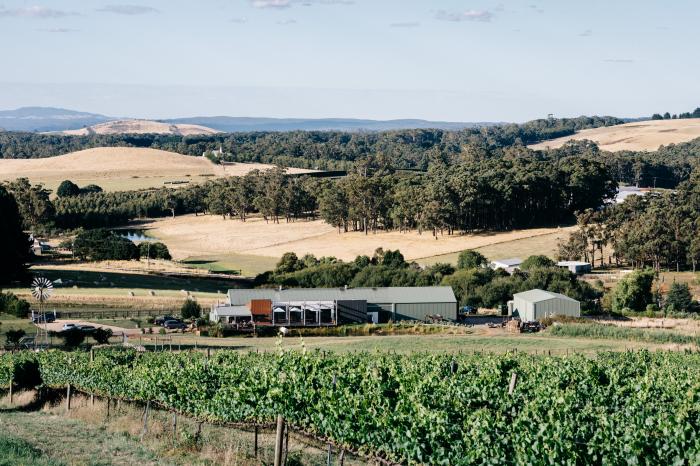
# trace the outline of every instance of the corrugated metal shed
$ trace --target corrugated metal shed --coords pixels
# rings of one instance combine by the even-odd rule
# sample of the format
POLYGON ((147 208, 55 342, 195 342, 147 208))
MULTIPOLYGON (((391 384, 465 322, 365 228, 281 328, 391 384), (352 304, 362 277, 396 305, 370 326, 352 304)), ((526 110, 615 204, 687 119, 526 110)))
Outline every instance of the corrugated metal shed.
POLYGON ((436 286, 432 287, 395 287, 373 288, 320 288, 298 289, 232 289, 228 291, 229 305, 244 305, 254 299, 269 299, 275 302, 333 301, 367 301, 367 312, 381 311, 387 314, 387 318, 396 319, 424 319, 427 314, 439 314, 448 319, 456 319, 457 300, 451 287, 447 286, 436 286))
POLYGON ((518 316, 524 321, 534 321, 549 317, 561 315, 580 317, 580 302, 562 294, 547 291, 539 289, 534 289, 528 291, 514 294, 513 307, 513 314, 518 316))
POLYGON ((280 290, 276 289, 232 289, 228 290, 229 304, 234 305, 244 305, 254 299, 269 299, 275 302, 300 301, 347 300, 365 300, 371 303, 456 303, 457 301, 452 288, 448 286, 437 286, 433 287, 395 287, 373 288, 301 288, 280 290))

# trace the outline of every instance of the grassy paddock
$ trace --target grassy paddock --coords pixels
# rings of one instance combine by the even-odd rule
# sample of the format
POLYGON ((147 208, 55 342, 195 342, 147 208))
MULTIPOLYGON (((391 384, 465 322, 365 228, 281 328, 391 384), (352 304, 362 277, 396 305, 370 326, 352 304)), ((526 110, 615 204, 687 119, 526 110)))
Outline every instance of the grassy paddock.
POLYGON ((552 326, 547 332, 553 336, 564 337, 606 339, 611 340, 623 340, 659 344, 698 345, 700 342, 700 338, 694 336, 681 334, 672 330, 657 330, 596 324, 565 324, 552 326))
POLYGON ((646 348, 652 350, 664 348, 662 344, 656 343, 615 339, 558 337, 547 334, 508 334, 504 332, 492 335, 480 334, 451 335, 447 334, 364 336, 302 336, 294 333, 282 339, 270 337, 231 337, 227 338, 197 337, 191 334, 147 335, 131 338, 130 343, 140 344, 150 349, 169 350, 187 349, 196 347, 202 349, 206 347, 246 352, 257 351, 269 352, 284 349, 300 349, 329 351, 343 353, 359 351, 409 353, 419 352, 442 353, 468 353, 479 352, 500 354, 510 351, 515 351, 533 354, 543 354, 562 355, 575 353, 592 354, 602 351, 621 351, 646 348))

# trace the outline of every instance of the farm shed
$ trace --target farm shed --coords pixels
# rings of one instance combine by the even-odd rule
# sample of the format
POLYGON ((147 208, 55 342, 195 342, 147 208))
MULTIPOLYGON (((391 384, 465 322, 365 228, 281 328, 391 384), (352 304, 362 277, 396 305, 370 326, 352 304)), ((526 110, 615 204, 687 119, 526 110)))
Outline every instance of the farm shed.
POLYGON ((246 306, 216 306, 211 309, 209 318, 211 322, 214 322, 226 324, 233 324, 245 321, 250 321, 252 318, 251 310, 246 306))
POLYGON ((561 316, 563 315, 576 317, 580 317, 580 302, 562 294, 546 291, 539 289, 535 289, 514 294, 514 299, 509 305, 512 309, 512 315, 519 318, 523 321, 536 321, 548 317, 561 316))
POLYGON ((519 268, 523 261, 522 259, 518 258, 512 258, 508 259, 495 260, 488 265, 495 270, 501 269, 505 270, 509 273, 512 274, 515 270, 519 268))
POLYGON ((456 320, 457 302, 452 287, 446 286, 428 287, 343 288, 273 289, 229 289, 226 306, 257 306, 261 300, 269 300, 271 307, 271 316, 273 325, 336 325, 340 323, 373 321, 384 322, 390 320, 423 320, 428 315, 438 314, 447 319, 456 320))
POLYGON ((573 261, 561 261, 557 263, 558 267, 566 268, 571 272, 578 275, 591 272, 592 266, 589 262, 573 261))

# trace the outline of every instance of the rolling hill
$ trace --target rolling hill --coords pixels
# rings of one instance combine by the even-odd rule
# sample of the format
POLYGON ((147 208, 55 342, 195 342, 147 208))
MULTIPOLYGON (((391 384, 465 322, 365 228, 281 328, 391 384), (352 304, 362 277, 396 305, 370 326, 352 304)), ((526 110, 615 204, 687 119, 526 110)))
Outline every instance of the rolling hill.
MULTIPOLYGON (((68 179, 81 186, 96 184, 109 191, 129 190, 169 186, 185 186, 191 183, 199 183, 216 177, 241 176, 254 169, 270 169, 270 165, 250 163, 237 163, 224 166, 215 164, 203 157, 194 157, 155 149, 123 147, 104 147, 84 150, 60 156, 37 159, 0 159, 0 181, 26 177, 33 183, 43 183, 48 189, 54 189, 64 180, 68 179)), ((288 169, 289 173, 309 172, 312 170, 288 169)))
POLYGON ((614 126, 583 130, 573 135, 542 142, 528 147, 540 150, 560 147, 570 140, 590 140, 596 142, 602 150, 611 151, 654 151, 663 145, 676 144, 689 141, 700 137, 700 119, 676 119, 674 120, 651 120, 635 122, 614 126))
POLYGON ((49 107, 24 107, 14 110, 10 110, 0 111, 0 128, 9 131, 22 131, 39 132, 60 131, 77 129, 105 122, 114 119, 103 115, 49 107))
MULTIPOLYGON (((159 132, 163 131, 159 124, 165 125, 165 133, 171 125, 192 125, 206 127, 208 131, 233 132, 264 131, 294 131, 298 130, 315 131, 376 131, 429 128, 452 130, 499 124, 488 122, 451 122, 414 119, 380 120, 344 118, 322 118, 318 119, 296 118, 261 118, 255 117, 202 116, 155 120, 148 124, 159 132)), ((51 132, 63 132, 82 129, 98 125, 97 131, 109 131, 110 125, 101 130, 101 124, 107 122, 116 122, 135 119, 114 117, 57 108, 41 107, 25 107, 14 110, 0 111, 0 128, 10 131, 51 132)), ((69 134, 89 134, 86 130, 69 134)), ((144 132, 135 130, 127 128, 131 132, 144 132)), ((121 131, 113 128, 114 132, 121 131)))
POLYGON ((192 135, 213 134, 217 133, 217 130, 199 125, 166 123, 146 120, 116 120, 102 123, 84 128, 80 129, 63 131, 61 133, 65 135, 115 134, 164 134, 184 136, 192 135))
POLYGON ((408 129, 432 129, 455 130, 483 126, 492 126, 500 123, 484 122, 457 122, 431 121, 416 119, 379 120, 336 118, 313 119, 293 118, 259 118, 219 116, 215 117, 197 117, 160 120, 167 123, 203 125, 224 132, 282 131, 294 131, 298 130, 313 131, 381 131, 408 129))

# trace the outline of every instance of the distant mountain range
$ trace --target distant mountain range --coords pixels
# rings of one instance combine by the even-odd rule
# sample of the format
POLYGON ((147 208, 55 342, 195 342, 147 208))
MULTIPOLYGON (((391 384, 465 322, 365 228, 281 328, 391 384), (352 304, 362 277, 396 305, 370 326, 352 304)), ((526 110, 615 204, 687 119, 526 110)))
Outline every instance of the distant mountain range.
POLYGON ((14 110, 10 110, 0 111, 0 128, 9 131, 32 131, 43 132, 73 130, 113 120, 115 119, 101 115, 64 109, 45 107, 24 107, 14 110))
MULTIPOLYGON (((283 118, 260 118, 218 116, 214 117, 192 117, 156 120, 161 123, 198 125, 224 132, 277 131, 292 131, 296 130, 315 131, 376 131, 429 128, 452 130, 500 124, 492 122, 446 122, 415 119, 381 120, 333 118, 321 119, 283 118)), ((77 130, 107 122, 128 119, 123 117, 111 117, 103 115, 49 107, 25 107, 15 110, 0 111, 0 128, 9 131, 59 132, 73 130, 77 130)))

